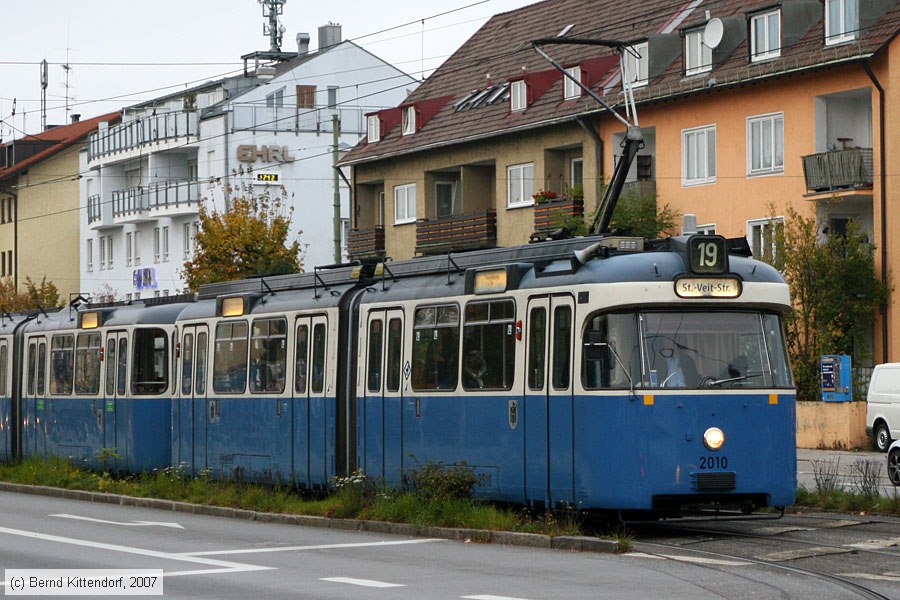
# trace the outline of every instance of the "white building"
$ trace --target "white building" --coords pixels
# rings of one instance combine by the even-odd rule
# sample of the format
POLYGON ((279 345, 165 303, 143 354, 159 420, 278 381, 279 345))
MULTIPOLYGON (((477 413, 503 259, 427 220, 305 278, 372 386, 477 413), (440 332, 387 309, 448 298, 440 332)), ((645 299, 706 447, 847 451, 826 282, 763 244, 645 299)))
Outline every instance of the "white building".
MULTIPOLYGON (((338 148, 352 147, 366 132, 366 113, 399 104, 418 82, 350 41, 341 41, 339 24, 319 28, 319 51, 308 52, 308 34, 298 34, 298 53, 260 52, 245 56, 244 73, 124 109, 121 125, 103 127, 90 137, 87 151, 82 153, 81 208, 81 289, 97 299, 126 299, 173 295, 184 290, 183 263, 192 256, 201 201, 222 212, 231 198, 252 191, 285 196, 292 210, 292 241, 299 235, 306 270, 335 262, 333 138, 334 115, 339 118, 338 148)), ((339 177, 341 245, 345 246, 350 194, 343 179, 339 177)))

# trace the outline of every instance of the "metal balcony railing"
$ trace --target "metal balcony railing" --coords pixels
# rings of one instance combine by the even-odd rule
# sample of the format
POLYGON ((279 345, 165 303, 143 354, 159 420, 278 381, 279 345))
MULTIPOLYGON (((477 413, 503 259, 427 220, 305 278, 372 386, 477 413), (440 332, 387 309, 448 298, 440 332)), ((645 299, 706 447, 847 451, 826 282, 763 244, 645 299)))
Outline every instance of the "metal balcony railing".
POLYGON ((873 187, 873 150, 869 148, 852 148, 848 149, 803 156, 803 166, 808 193, 819 193, 852 189, 869 188, 873 187))
POLYGON ((91 161, 100 157, 137 148, 146 144, 198 135, 198 117, 196 111, 178 111, 158 114, 99 130, 89 135, 88 148, 88 160, 91 161))
POLYGON ((335 113, 339 116, 341 133, 362 135, 365 131, 365 113, 378 110, 374 107, 340 107, 330 108, 326 106, 300 107, 289 105, 279 107, 261 106, 257 104, 234 104, 232 111, 232 126, 234 131, 308 131, 320 133, 332 131, 332 118, 335 113))
POLYGON ((147 197, 147 205, 151 211, 161 211, 168 212, 185 209, 194 210, 198 205, 200 198, 200 182, 195 180, 188 181, 155 183, 145 187, 143 192, 147 197))
POLYGON ((88 223, 91 224, 98 222, 102 219, 102 207, 100 194, 95 194, 88 197, 87 206, 88 223))
POLYGON ((144 193, 144 187, 137 187, 124 190, 120 190, 112 192, 113 204, 113 218, 124 218, 145 215, 149 209, 148 195, 144 193))

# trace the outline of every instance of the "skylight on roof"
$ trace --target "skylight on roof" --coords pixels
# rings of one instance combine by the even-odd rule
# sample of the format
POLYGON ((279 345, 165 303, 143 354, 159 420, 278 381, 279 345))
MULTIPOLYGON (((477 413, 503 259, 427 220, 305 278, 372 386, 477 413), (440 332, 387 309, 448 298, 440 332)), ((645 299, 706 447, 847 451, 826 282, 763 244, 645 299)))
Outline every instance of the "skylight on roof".
POLYGON ((571 31, 574 26, 574 24, 569 24, 563 29, 558 33, 556 37, 563 37, 571 31))

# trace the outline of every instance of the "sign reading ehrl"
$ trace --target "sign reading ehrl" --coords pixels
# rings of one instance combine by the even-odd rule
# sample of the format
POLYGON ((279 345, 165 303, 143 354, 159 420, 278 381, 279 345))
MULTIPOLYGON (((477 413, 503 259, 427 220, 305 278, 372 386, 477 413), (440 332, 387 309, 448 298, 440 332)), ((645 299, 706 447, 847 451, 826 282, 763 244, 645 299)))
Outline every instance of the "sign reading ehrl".
POLYGON ((290 148, 287 146, 270 146, 264 145, 260 146, 252 145, 241 145, 237 147, 237 160, 241 162, 252 163, 258 161, 272 163, 283 163, 294 162, 295 158, 290 155, 290 148))

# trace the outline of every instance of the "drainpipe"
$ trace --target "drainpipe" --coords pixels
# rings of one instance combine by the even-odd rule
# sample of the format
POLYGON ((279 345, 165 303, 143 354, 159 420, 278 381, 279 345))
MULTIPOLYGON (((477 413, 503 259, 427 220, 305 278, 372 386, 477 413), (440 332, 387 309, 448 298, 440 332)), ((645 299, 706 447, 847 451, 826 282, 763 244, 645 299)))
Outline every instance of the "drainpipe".
MULTIPOLYGON (((885 106, 885 93, 883 88, 868 62, 863 62, 861 65, 879 92, 879 134, 880 144, 879 161, 880 171, 881 209, 880 213, 881 223, 880 227, 882 268, 881 279, 884 284, 888 285, 888 255, 886 246, 887 236, 887 230, 886 219, 887 215, 886 172, 886 153, 885 148, 886 144, 885 135, 886 129, 885 106)), ((888 353, 888 319, 887 304, 882 304, 880 309, 882 318, 882 362, 889 362, 888 353)))

